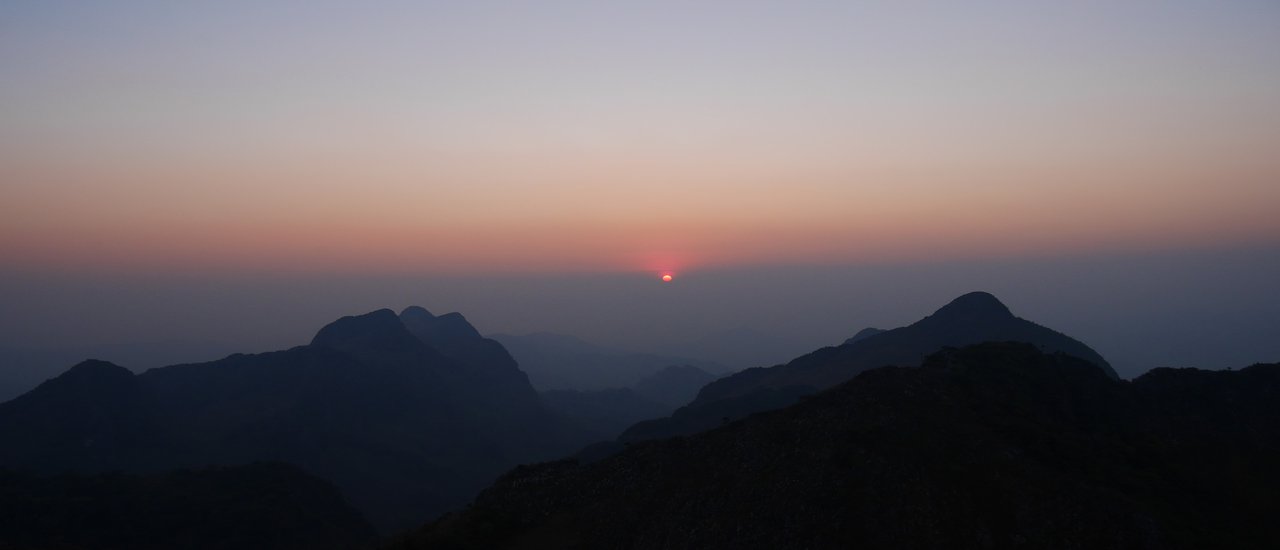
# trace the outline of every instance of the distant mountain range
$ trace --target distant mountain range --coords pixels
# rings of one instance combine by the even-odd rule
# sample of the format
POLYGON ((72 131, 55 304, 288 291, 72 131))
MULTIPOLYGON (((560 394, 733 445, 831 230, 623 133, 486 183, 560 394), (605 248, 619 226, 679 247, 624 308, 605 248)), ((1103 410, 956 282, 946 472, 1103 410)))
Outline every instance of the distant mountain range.
POLYGON ((719 379, 703 388, 693 402, 675 412, 671 417, 638 423, 623 434, 620 440, 631 441, 697 433, 755 412, 779 408, 795 403, 801 397, 846 381, 863 371, 887 365, 912 366, 920 364, 924 357, 946 347, 956 347, 991 341, 1013 341, 1030 343, 1047 352, 1063 352, 1089 361, 1110 378, 1118 378, 1107 361, 1083 343, 1060 333, 1015 316, 996 297, 984 292, 973 292, 957 298, 931 315, 908 326, 890 330, 867 329, 862 331, 839 346, 823 348, 781 365, 748 369, 719 379))
POLYGON ((640 421, 666 416, 692 399, 702 387, 718 377, 698 368, 686 365, 670 366, 639 380, 631 387, 581 391, 575 390, 550 390, 539 393, 549 409, 563 416, 594 435, 597 440, 611 440, 616 438, 623 430, 640 421))
POLYGON ((164 366, 186 361, 216 359, 237 351, 233 346, 222 342, 165 340, 89 346, 83 345, 70 345, 53 349, 0 347, 0 402, 4 402, 33 389, 42 382, 63 372, 69 366, 89 357, 109 357, 136 370, 164 366))
POLYGON ((526 335, 494 334, 489 336, 503 345, 518 362, 522 370, 528 374, 531 384, 538 390, 567 390, 586 391, 634 387, 642 379, 653 375, 669 366, 684 365, 696 367, 710 373, 724 374, 735 369, 712 361, 687 357, 631 352, 590 343, 573 336, 549 333, 536 333, 526 335))
POLYGON ((627 427, 641 421, 665 416, 691 400, 704 385, 717 378, 712 372, 728 372, 730 368, 716 363, 688 358, 626 351, 593 344, 572 336, 548 333, 537 333, 526 335, 497 334, 490 336, 509 350, 549 408, 598 439, 613 440, 627 427))
POLYGON ((780 411, 759 414, 692 437, 634 443, 616 455, 586 465, 569 460, 516 468, 482 493, 469 507, 392 542, 386 548, 718 548, 1276 548, 1280 526, 1271 516, 1280 508, 1280 406, 1280 364, 1256 365, 1236 372, 1156 369, 1131 382, 1119 381, 1098 363, 1020 343, 989 343, 934 353, 918 368, 876 368, 780 411))
MULTIPOLYGON (((486 339, 460 314, 435 315, 419 306, 344 317, 321 328, 309 344, 281 351, 156 368, 137 374, 109 362, 88 359, 0 407, 0 516, 1 548, 106 546, 117 535, 107 514, 84 520, 86 498, 126 515, 172 514, 156 520, 154 537, 126 539, 114 547, 191 547, 181 537, 212 538, 208 526, 243 525, 221 547, 339 547, 368 537, 368 523, 384 535, 459 509, 504 472, 509 472, 466 509, 396 541, 397 547, 682 547, 687 548, 900 546, 1159 547, 1207 545, 1266 548, 1265 511, 1277 509, 1280 481, 1270 470, 1277 458, 1277 364, 1234 372, 1157 369, 1132 382, 1120 381, 1104 358, 1075 339, 1015 316, 996 297, 981 292, 963 295, 915 324, 891 330, 865 329, 844 342, 772 367, 752 368, 726 376, 720 364, 616 351, 557 335, 508 336, 486 339), (548 384, 577 383, 575 389, 535 388, 525 362, 548 384), (578 460, 510 468, 575 453, 578 460), (189 494, 195 508, 173 504, 174 494, 189 494), (217 508, 205 518, 190 518, 196 507, 217 508), (326 526, 289 537, 313 520, 326 526), (46 512, 58 525, 38 522, 46 512)), ((127 531, 148 528, 121 519, 127 531)))
POLYGON ((518 463, 557 457, 585 443, 590 436, 545 408, 527 378, 499 343, 483 338, 459 313, 436 316, 416 306, 398 315, 388 309, 341 319, 321 328, 310 344, 272 353, 230 356, 218 361, 158 368, 136 375, 121 367, 101 361, 86 361, 10 402, 0 404, 0 467, 46 472, 70 471, 90 473, 117 470, 144 472, 270 460, 293 463, 334 483, 383 532, 407 526, 461 505, 497 475, 518 463))

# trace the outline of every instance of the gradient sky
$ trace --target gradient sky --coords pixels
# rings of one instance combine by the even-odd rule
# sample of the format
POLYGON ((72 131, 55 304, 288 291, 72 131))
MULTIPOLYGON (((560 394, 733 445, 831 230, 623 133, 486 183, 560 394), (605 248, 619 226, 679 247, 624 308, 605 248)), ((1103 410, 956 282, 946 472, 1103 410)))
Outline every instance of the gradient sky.
POLYGON ((355 2, 52 2, 5 2, 0 9, 0 254, 9 265, 38 270, 462 272, 679 270, 745 264, 880 262, 1275 242, 1280 234, 1280 69, 1280 6, 1274 2, 639 2, 371 3, 355 2))
POLYGON ((213 339, 245 351, 301 343, 322 323, 339 315, 414 303, 471 314, 485 331, 563 330, 614 343, 645 346, 740 325, 770 330, 796 348, 837 342, 864 324, 890 326, 918 319, 961 291, 991 289, 1021 314, 1080 336, 1132 371, 1189 356, 1193 365, 1229 366, 1280 352, 1280 298, 1264 277, 1280 272, 1280 3, 1262 1, 894 2, 189 2, 7 1, 0 7, 0 346, 213 339), (1235 327, 1204 343, 1229 352, 1201 356, 1188 338, 1205 319, 1235 327), (636 285, 668 269, 678 276, 662 299, 636 285), (1136 334, 1116 324, 1117 317, 1165 329, 1136 334), (1181 347, 1151 354, 1176 334, 1181 347))

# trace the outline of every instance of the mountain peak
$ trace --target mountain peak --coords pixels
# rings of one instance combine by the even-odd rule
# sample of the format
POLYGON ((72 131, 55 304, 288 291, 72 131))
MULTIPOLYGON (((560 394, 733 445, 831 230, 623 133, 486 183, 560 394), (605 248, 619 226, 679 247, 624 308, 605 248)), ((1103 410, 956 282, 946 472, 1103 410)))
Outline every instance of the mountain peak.
POLYGON ((114 388, 129 387, 134 384, 134 375, 132 371, 108 361, 90 359, 78 363, 60 375, 46 382, 43 386, 50 384, 67 386, 68 385, 86 388, 114 388))
POLYGON ((400 320, 410 333, 426 344, 439 348, 446 347, 467 341, 478 341, 483 339, 479 332, 468 322, 462 314, 455 312, 434 316, 422 308, 414 306, 405 309, 400 316, 400 320))
POLYGON ((850 344, 864 340, 872 336, 885 332, 885 330, 873 327, 868 327, 859 331, 853 336, 845 340, 842 344, 850 344))
POLYGON ((430 311, 420 306, 415 305, 407 307, 401 311, 400 316, 401 320, 418 318, 425 319, 433 319, 437 317, 430 312, 430 311))
POLYGON ((311 345, 345 351, 376 349, 403 349, 414 346, 415 339, 406 330, 399 317, 390 309, 381 309, 362 315, 343 317, 323 327, 312 340, 311 345))
POLYGON ((94 359, 90 359, 81 362, 75 365, 66 371, 62 376, 77 377, 85 377, 120 376, 133 377, 132 372, 125 368, 114 364, 108 361, 94 359))
POLYGON ((955 299, 935 312, 933 317, 952 318, 1015 318, 1010 310, 998 299, 990 293, 978 291, 965 294, 955 299))

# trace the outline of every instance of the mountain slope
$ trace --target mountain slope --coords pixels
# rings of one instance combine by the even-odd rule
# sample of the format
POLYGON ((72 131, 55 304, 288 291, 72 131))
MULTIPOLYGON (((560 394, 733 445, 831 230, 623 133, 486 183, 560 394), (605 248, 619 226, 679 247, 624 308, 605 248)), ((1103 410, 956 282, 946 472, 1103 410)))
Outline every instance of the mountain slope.
POLYGON ((841 383, 866 370, 886 365, 915 366, 927 355, 945 347, 957 347, 991 341, 1013 341, 1030 343, 1045 351, 1066 353, 1089 361, 1111 378, 1117 378, 1110 366, 1099 354, 1080 342, 1060 333, 1014 316, 998 299, 988 293, 974 292, 959 297, 929 316, 906 327, 876 332, 863 331, 840 346, 821 349, 774 367, 748 369, 712 382, 703 388, 694 401, 668 418, 640 423, 625 432, 621 438, 630 441, 695 433, 751 413, 792 404, 798 397, 841 383))
POLYGON ((160 434, 160 419, 153 394, 128 370, 104 361, 87 360, 15 399, 0 405, 0 466, 23 466, 36 465, 49 471, 60 469, 110 469, 143 462, 155 451, 165 451, 171 443, 168 437, 160 434))
POLYGON ((883 332, 885 332, 885 330, 873 327, 869 327, 861 330, 851 337, 845 340, 842 344, 851 344, 883 332))
POLYGON ((448 329, 418 337, 393 311, 383 310, 344 318, 323 327, 309 345, 272 353, 230 356, 218 361, 153 369, 135 376, 125 369, 101 362, 86 362, 9 403, 0 404, 0 466, 47 471, 153 471, 210 464, 231 465, 264 460, 291 462, 336 484, 380 529, 389 530, 413 524, 459 505, 503 471, 518 463, 560 456, 582 445, 588 437, 544 409, 526 379, 500 345, 482 339, 459 315, 447 318, 448 329))
POLYGON ((1280 505, 1280 479, 1273 466, 1280 461, 1280 410, 1273 403, 1280 390, 1280 364, 1257 365, 1238 372, 1156 371, 1131 382, 1113 380, 1093 363, 1059 354, 1045 354, 1026 344, 984 344, 935 354, 919 368, 880 368, 780 411, 759 414, 693 437, 636 443, 619 454, 585 466, 567 461, 517 468, 481 494, 472 505, 391 544, 388 548, 923 548, 1006 547, 1049 548, 1272 548, 1280 539, 1280 526, 1268 518, 1280 505))

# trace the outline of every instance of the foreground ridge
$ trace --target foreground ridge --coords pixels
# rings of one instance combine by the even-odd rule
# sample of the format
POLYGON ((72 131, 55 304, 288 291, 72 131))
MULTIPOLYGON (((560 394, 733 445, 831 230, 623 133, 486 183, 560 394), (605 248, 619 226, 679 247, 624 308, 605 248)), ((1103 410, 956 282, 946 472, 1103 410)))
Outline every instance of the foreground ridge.
POLYGON ((1280 458, 1280 413, 1271 400, 1280 393, 1280 364, 1258 365, 1234 372, 1159 369, 1131 382, 1113 380, 1087 361, 1014 343, 990 343, 935 353, 919 368, 878 368, 786 409, 757 415, 696 436, 636 443, 617 455, 586 466, 569 460, 515 469, 482 493, 471 505, 389 545, 393 548, 654 548, 998 547, 1073 548, 1266 548, 1280 540, 1280 527, 1265 518, 1280 505, 1280 480, 1271 471, 1280 458))

